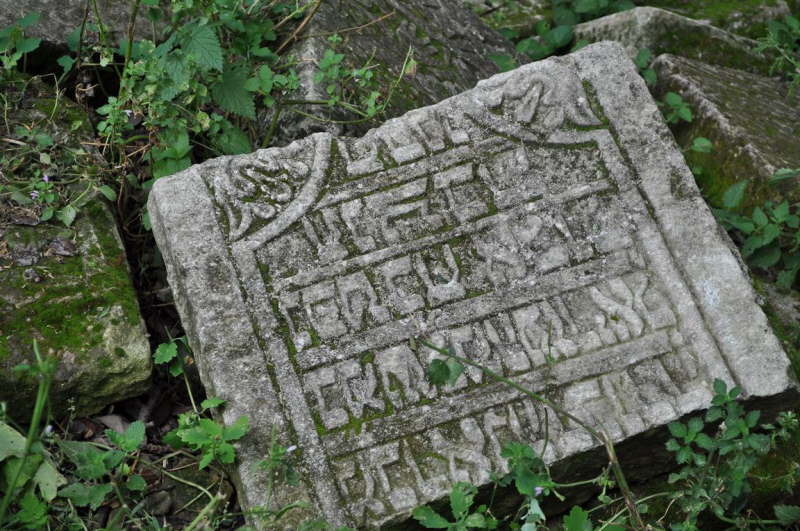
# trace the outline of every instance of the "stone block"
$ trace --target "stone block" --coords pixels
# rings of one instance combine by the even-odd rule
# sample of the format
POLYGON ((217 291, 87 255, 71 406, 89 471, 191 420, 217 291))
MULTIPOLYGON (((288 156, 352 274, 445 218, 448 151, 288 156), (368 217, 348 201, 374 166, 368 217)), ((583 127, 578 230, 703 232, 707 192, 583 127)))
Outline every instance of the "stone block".
POLYGON ((64 97, 56 97, 53 89, 37 77, 5 85, 8 158, 20 161, 18 169, 0 173, 0 185, 4 192, 0 197, 0 401, 6 402, 9 413, 19 422, 28 421, 36 396, 38 379, 13 371, 14 366, 34 363, 32 340, 37 339, 42 355, 55 355, 59 364, 51 390, 50 406, 55 416, 65 415, 71 407, 77 415, 93 414, 108 404, 145 392, 148 386, 152 367, 149 341, 141 317, 124 250, 111 209, 96 193, 85 189, 103 158, 89 144, 95 137, 88 116, 80 106, 64 97), (60 179, 73 179, 57 172, 85 175, 72 196, 79 214, 69 228, 54 219, 50 222, 38 222, 37 205, 20 206, 8 199, 9 192, 33 175, 20 145, 29 149, 18 132, 27 128, 51 137, 55 146, 44 151, 61 164, 52 166, 50 182, 60 188, 60 179))
MULTIPOLYGON (((296 43, 289 50, 299 61, 297 68, 302 86, 293 97, 304 100, 327 100, 326 83, 315 81, 314 76, 327 49, 331 48, 330 35, 339 34, 343 41, 336 46, 336 52, 344 54, 344 66, 349 69, 362 67, 369 62, 384 99, 388 94, 388 87, 393 87, 391 105, 387 108, 386 117, 393 117, 415 108, 433 104, 473 87, 479 81, 500 71, 490 58, 492 54, 517 56, 513 44, 483 23, 461 0, 327 0, 321 4, 296 43), (408 52, 412 51, 417 68, 404 74, 403 68, 408 52)), ((375 123, 351 123, 345 125, 319 121, 324 117, 346 122, 359 119, 354 113, 325 112, 325 106, 288 106, 277 129, 276 142, 280 145, 318 131, 359 136, 375 123), (314 119, 292 113, 293 108, 318 117, 314 119)), ((266 132, 271 122, 271 113, 262 113, 260 120, 262 129, 266 132)))
POLYGON ((789 85, 778 80, 671 55, 662 55, 653 63, 659 78, 658 92, 676 91, 691 105, 694 115, 693 123, 675 128, 680 144, 689 145, 694 137, 700 136, 708 138, 715 144, 711 154, 688 153, 691 162, 704 168, 703 174, 698 177, 699 184, 711 201, 719 206, 722 194, 731 184, 744 179, 753 179, 756 186, 749 188, 754 194, 749 200, 759 202, 768 197, 784 196, 795 202, 800 197, 795 180, 785 181, 778 186, 767 186, 766 181, 780 168, 800 168, 800 94, 789 97, 789 85))
MULTIPOLYGON (((18 1, 3 1, 0 5, 0 28, 8 27, 17 20, 31 13, 38 13, 42 16, 36 24, 26 29, 26 35, 30 37, 38 37, 50 43, 61 45, 65 45, 70 34, 82 24, 85 8, 87 4, 86 0, 22 0, 18 1)), ((117 38, 125 36, 132 6, 130 2, 121 2, 117 0, 97 0, 97 7, 102 21, 117 38)), ((147 38, 149 25, 141 9, 138 21, 137 38, 147 38)), ((93 9, 89 9, 88 23, 97 23, 93 9)))
POLYGON ((752 38, 758 38, 766 34, 766 23, 771 20, 778 19, 791 14, 800 3, 796 0, 762 0, 705 0, 701 1, 693 0, 637 0, 637 4, 645 5, 669 10, 681 15, 707 22, 728 31, 752 38))
POLYGON ((766 75, 769 71, 771 60, 762 54, 754 51, 757 41, 733 34, 709 24, 682 16, 666 10, 652 7, 639 7, 600 18, 576 26, 575 33, 577 39, 585 39, 591 42, 606 40, 620 41, 626 48, 630 56, 634 58, 639 48, 649 48, 654 55, 666 53, 682 56, 721 66, 730 67, 766 75))
POLYGON ((358 139, 320 133, 283 147, 209 161, 154 184, 148 207, 182 319, 208 393, 228 400, 221 417, 227 422, 248 414, 252 429, 242 443, 237 469, 241 502, 246 509, 265 503, 263 478, 253 465, 262 459, 274 428, 297 449, 302 488, 281 493, 278 501, 303 498, 332 522, 370 528, 403 520, 416 505, 443 498, 457 480, 487 485, 491 471, 504 471, 501 445, 512 440, 528 442, 541 451, 548 428, 547 462, 563 462, 597 445, 581 428, 550 413, 547 428, 543 406, 469 368, 450 389, 430 386, 424 370, 437 354, 421 345, 420 338, 444 345, 541 393, 593 425, 602 426, 617 440, 629 439, 709 406, 714 378, 741 385, 747 398, 776 397, 786 405, 797 398, 787 357, 770 328, 735 252, 725 243, 645 85, 621 45, 601 42, 568 56, 535 62, 481 82, 473 90, 389 121, 358 139))

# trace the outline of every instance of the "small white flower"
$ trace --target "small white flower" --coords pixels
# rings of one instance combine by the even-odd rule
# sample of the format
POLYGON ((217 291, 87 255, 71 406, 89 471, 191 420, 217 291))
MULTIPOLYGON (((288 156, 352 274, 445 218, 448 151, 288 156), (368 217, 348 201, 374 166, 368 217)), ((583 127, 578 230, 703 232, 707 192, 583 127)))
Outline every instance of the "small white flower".
POLYGON ((297 446, 296 445, 292 445, 287 448, 286 449, 285 453, 288 454, 294 452, 297 448, 297 446))

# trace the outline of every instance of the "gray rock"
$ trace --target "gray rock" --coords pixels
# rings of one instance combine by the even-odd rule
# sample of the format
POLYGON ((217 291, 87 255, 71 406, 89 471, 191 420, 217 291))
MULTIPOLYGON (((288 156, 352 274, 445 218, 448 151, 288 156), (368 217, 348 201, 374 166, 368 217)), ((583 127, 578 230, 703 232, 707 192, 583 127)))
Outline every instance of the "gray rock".
MULTIPOLYGON (((374 78, 384 99, 387 95, 387 87, 394 87, 386 117, 393 117, 415 108, 432 104, 471 88, 479 81, 500 71, 489 57, 493 54, 516 55, 512 44, 485 24, 459 0, 329 0, 322 3, 296 44, 288 50, 300 61, 297 70, 302 83, 294 99, 313 100, 328 100, 325 89, 329 82, 317 82, 314 78, 326 50, 332 47, 327 37, 336 33, 344 40, 336 46, 336 52, 344 54, 344 65, 349 69, 360 68, 369 62, 374 78), (417 62, 416 71, 403 74, 403 67, 409 50, 417 62)), ((299 110, 316 116, 345 121, 359 119, 356 114, 326 112, 325 106, 292 106, 286 107, 277 131, 276 144, 283 144, 319 131, 360 136, 371 126, 367 123, 343 125, 324 122, 295 114, 291 110, 299 110)), ((368 88, 348 97, 357 103, 375 89, 368 88)), ((260 120, 264 132, 268 130, 272 114, 263 114, 260 120)))
POLYGON ((734 252, 726 245, 645 85, 618 43, 601 43, 571 55, 533 63, 482 82, 473 90, 389 121, 358 139, 316 134, 285 147, 209 161, 154 184, 148 208, 181 316, 209 394, 226 398, 225 422, 248 414, 252 429, 241 444, 237 470, 242 506, 264 504, 264 479, 253 466, 264 456, 274 426, 286 444, 297 445, 302 487, 279 493, 278 502, 305 498, 330 521, 365 527, 400 521, 417 505, 443 497, 456 480, 488 484, 490 472, 505 469, 499 448, 508 440, 524 440, 541 451, 549 428, 546 461, 563 461, 597 445, 580 427, 551 415, 546 429, 542 406, 468 368, 453 388, 433 388, 424 372, 436 354, 418 341, 425 338, 511 377, 622 441, 709 406, 715 377, 740 384, 748 398, 778 397, 784 406, 798 399, 787 358, 768 324, 734 252))
MULTIPOLYGON (((115 219, 108 205, 89 191, 84 194, 75 222, 68 228, 55 221, 41 224, 36 205, 20 206, 8 201, 8 193, 0 198, 0 401, 6 402, 10 414, 20 422, 28 419, 36 397, 37 378, 13 371, 14 366, 33 363, 32 340, 37 339, 42 355, 52 354, 58 358, 59 365, 52 388, 50 404, 55 415, 66 414, 72 406, 77 415, 94 413, 110 403, 144 392, 147 388, 151 371, 150 348, 115 219)), ((51 170, 50 183, 58 183, 63 177, 53 171, 94 173, 99 163, 84 145, 94 139, 87 114, 76 104, 63 97, 55 99, 52 88, 34 78, 13 86, 8 83, 4 94, 8 101, 5 126, 10 131, 8 140, 21 142, 16 133, 24 125, 53 138, 54 145, 46 152, 60 163, 51 170)), ((6 143, 8 155, 26 163, 13 175, 0 173, 0 185, 18 184, 30 177, 37 165, 14 148, 18 144, 6 143)), ((73 197, 77 200, 86 185, 82 182, 73 197)))
POLYGON ((768 186, 765 181, 781 168, 800 168, 800 95, 789 98, 787 84, 775 79, 763 77, 732 69, 713 66, 704 63, 670 55, 664 55, 657 58, 654 64, 659 80, 658 90, 678 92, 691 106, 695 116, 692 123, 676 130, 679 141, 687 146, 697 136, 709 138, 714 144, 714 151, 709 154, 687 153, 691 163, 703 167, 705 171, 698 178, 703 190, 715 203, 719 203, 722 193, 732 184, 743 179, 753 179, 750 200, 758 203, 769 197, 783 196, 795 201, 800 198, 795 180, 785 181, 778 186, 768 186))
POLYGON ((741 69, 761 74, 768 74, 771 61, 762 54, 754 52, 756 41, 726 31, 708 24, 678 15, 666 10, 650 7, 638 7, 630 10, 610 15, 576 26, 575 33, 577 39, 585 39, 591 42, 606 40, 614 40, 623 43, 632 58, 640 48, 649 48, 654 55, 666 53, 692 58, 711 64, 741 69))
POLYGON ((791 14, 792 8, 796 9, 800 4, 795 0, 789 0, 791 6, 784 0, 747 0, 735 2, 728 0, 705 0, 701 1, 685 0, 637 0, 637 3, 670 10, 681 15, 705 21, 722 29, 754 38, 765 35, 766 22, 777 19, 791 14))
MULTIPOLYGON (((26 29, 26 35, 41 38, 46 41, 57 44, 65 44, 69 35, 82 25, 87 0, 20 0, 18 1, 3 1, 0 5, 0 28, 8 27, 21 18, 31 13, 37 13, 42 16, 36 24, 26 29)), ((113 0, 97 0, 97 5, 101 20, 112 34, 113 42, 127 35, 127 28, 131 12, 132 2, 113 0)), ((142 38, 149 36, 147 31, 149 27, 144 14, 146 8, 142 6, 137 23, 137 37, 142 38)), ((87 21, 92 24, 97 22, 93 9, 90 9, 87 21)))

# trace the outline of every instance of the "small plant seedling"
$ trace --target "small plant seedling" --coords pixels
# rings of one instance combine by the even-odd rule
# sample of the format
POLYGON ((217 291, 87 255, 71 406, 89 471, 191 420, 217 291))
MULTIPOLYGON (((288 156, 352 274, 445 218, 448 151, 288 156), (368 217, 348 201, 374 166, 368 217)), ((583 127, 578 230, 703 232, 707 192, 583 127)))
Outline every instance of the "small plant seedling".
POLYGON ((690 106, 683 99, 680 95, 674 92, 667 92, 661 104, 667 122, 671 124, 675 124, 681 121, 692 122, 693 116, 690 106))

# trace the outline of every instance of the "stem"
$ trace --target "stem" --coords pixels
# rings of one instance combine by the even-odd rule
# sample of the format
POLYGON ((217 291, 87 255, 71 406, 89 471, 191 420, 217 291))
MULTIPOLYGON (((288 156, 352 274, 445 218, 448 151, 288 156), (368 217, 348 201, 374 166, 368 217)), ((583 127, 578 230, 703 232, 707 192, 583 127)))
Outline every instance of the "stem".
POLYGON ((574 422, 586 431, 604 447, 608 456, 610 465, 624 497, 635 529, 647 529, 636 507, 635 499, 629 487, 617 458, 611 438, 603 429, 599 431, 546 398, 525 388, 513 381, 495 372, 472 361, 453 354, 449 350, 437 347, 424 340, 419 340, 423 345, 461 363, 478 369, 488 376, 507 385, 516 390, 530 397, 574 422))
POLYGON ((0 528, 2 528, 5 519, 5 515, 10 505, 12 497, 16 489, 19 478, 29 455, 31 447, 37 437, 39 430, 39 426, 48 397, 52 376, 51 372, 42 361, 37 341, 34 338, 33 343, 34 352, 37 359, 37 365, 41 375, 41 379, 38 386, 36 400, 20 464, 7 488, 0 506, 0 528))
POLYGON ((189 525, 186 529, 186 531, 192 531, 202 524, 204 520, 205 520, 213 514, 220 503, 227 498, 220 492, 218 492, 189 525))
POLYGON ((262 143, 261 147, 264 148, 268 147, 272 140, 277 129, 279 121, 280 115, 282 114, 284 107, 281 103, 278 103, 274 112, 270 126, 268 131, 262 143))

